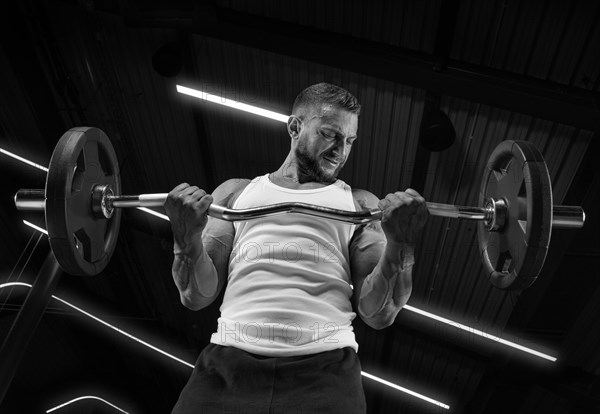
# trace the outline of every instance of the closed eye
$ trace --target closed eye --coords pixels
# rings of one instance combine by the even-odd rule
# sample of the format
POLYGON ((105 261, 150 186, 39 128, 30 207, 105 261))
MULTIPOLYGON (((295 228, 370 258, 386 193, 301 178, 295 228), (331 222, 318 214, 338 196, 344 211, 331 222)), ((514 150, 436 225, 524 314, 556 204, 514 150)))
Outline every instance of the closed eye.
POLYGON ((328 139, 332 139, 336 138, 337 135, 334 131, 321 129, 320 132, 322 136, 328 139))
MULTIPOLYGON (((344 135, 342 134, 337 132, 337 131, 330 129, 322 128, 324 129, 319 129, 319 134, 324 138, 328 140, 333 140, 338 138, 343 141, 344 135)), ((357 137, 355 135, 354 137, 348 138, 346 140, 346 145, 350 145, 351 146, 353 144, 357 137)))

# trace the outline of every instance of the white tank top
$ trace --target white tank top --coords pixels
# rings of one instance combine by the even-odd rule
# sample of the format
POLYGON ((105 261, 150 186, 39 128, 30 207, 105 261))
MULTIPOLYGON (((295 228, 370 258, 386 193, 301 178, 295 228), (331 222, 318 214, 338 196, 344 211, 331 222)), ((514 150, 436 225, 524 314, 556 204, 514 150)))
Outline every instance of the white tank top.
MULTIPOLYGON (((349 247, 356 225, 295 213, 290 213, 246 221, 234 222, 235 234, 233 249, 229 261, 229 273, 217 330, 211 337, 211 343, 227 346, 233 346, 254 354, 279 357, 311 354, 346 347, 358 348, 351 323, 355 317, 350 300, 353 292, 350 278, 349 247)), ((251 181, 235 201, 233 208, 240 209, 286 202, 303 202, 342 210, 355 211, 351 188, 341 180, 323 188, 300 190, 289 189, 273 184, 266 174, 251 181)))

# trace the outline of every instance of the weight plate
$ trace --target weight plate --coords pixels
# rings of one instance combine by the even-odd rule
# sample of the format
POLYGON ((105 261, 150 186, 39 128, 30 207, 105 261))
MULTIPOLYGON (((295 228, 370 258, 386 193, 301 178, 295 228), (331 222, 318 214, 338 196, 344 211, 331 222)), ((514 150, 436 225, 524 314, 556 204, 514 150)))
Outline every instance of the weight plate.
POLYGON ((92 211, 91 202, 92 189, 97 185, 110 184, 115 194, 121 194, 119 169, 116 155, 108 137, 100 129, 88 127, 77 127, 69 130, 61 137, 53 152, 47 176, 45 192, 46 196, 45 213, 50 245, 62 269, 67 273, 75 275, 95 275, 101 272, 108 264, 116 246, 121 216, 121 211, 117 208, 111 219, 95 216, 92 211))
POLYGON ((499 231, 488 231, 483 222, 478 222, 478 238, 484 269, 493 285, 502 289, 525 289, 535 281, 544 263, 551 235, 553 205, 551 183, 547 167, 542 155, 534 145, 525 141, 504 141, 497 146, 490 156, 482 182, 479 199, 479 205, 484 205, 486 198, 504 199, 507 205, 506 222, 499 231))

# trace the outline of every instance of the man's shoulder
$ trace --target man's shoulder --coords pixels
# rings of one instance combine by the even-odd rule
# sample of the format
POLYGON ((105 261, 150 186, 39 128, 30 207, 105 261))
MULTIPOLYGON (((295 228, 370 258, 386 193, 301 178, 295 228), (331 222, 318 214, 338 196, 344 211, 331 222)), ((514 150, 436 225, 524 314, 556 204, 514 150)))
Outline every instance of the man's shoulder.
POLYGON ((244 178, 233 178, 225 181, 221 184, 214 190, 212 194, 215 201, 219 200, 218 204, 231 208, 234 202, 241 193, 247 186, 252 180, 244 178))
POLYGON ((357 210, 375 209, 378 208, 379 199, 375 195, 368 191, 362 189, 352 188, 352 194, 355 206, 356 206, 357 210))
POLYGON ((244 189, 252 180, 251 179, 243 178, 232 178, 225 181, 216 188, 219 189, 224 189, 228 191, 240 191, 244 189))

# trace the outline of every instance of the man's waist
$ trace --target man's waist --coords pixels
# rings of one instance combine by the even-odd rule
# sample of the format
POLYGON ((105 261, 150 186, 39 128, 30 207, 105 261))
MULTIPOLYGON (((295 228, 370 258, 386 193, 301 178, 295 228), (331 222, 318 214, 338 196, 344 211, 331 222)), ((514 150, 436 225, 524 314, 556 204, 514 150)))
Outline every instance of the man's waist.
POLYGON ((351 322, 329 321, 323 319, 312 321, 308 320, 280 322, 268 319, 256 320, 245 320, 237 321, 222 317, 218 321, 217 332, 212 335, 211 342, 217 344, 228 346, 232 346, 262 355, 273 356, 302 355, 350 346, 356 350, 357 346, 351 322))

